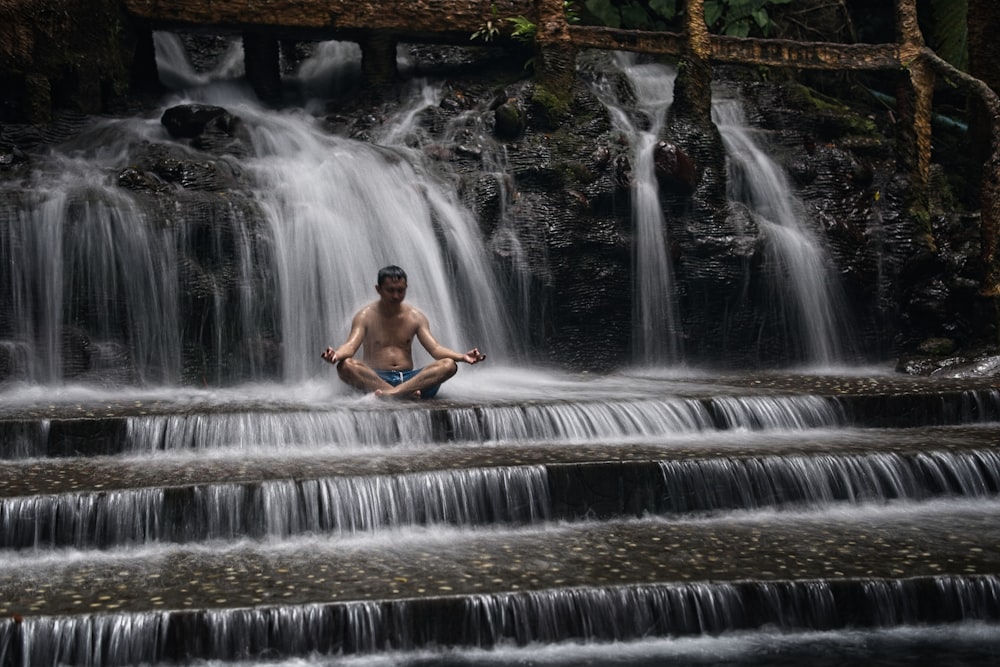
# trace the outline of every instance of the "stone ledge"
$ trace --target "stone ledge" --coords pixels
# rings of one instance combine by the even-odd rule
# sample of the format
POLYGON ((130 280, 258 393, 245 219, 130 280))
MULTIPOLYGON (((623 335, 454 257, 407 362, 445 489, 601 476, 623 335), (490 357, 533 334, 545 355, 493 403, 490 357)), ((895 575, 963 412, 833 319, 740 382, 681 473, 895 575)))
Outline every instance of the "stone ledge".
POLYGON ((755 515, 686 522, 653 519, 483 531, 451 530, 394 534, 387 542, 377 537, 356 540, 313 538, 277 545, 245 545, 212 551, 173 547, 100 555, 40 570, 36 567, 37 555, 9 558, 0 576, 0 614, 48 615, 155 611, 159 609, 210 609, 452 595, 471 595, 595 586, 655 585, 667 583, 807 580, 1000 575, 1000 528, 994 518, 996 502, 980 502, 976 509, 926 508, 918 511, 871 508, 836 518, 787 513, 776 516, 755 515))

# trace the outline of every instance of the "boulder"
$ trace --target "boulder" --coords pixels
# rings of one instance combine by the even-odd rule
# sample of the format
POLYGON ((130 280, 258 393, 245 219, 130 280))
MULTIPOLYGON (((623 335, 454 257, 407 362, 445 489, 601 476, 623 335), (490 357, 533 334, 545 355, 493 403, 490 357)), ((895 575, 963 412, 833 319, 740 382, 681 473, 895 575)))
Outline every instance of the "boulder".
POLYGON ((656 177, 661 188, 677 194, 689 195, 695 191, 698 183, 698 175, 696 165, 689 155, 676 145, 665 141, 659 141, 654 150, 654 160, 656 177))
POLYGON ((239 118, 233 115, 223 107, 197 104, 185 104, 172 107, 166 110, 161 117, 161 122, 166 128, 172 137, 191 139, 198 137, 209 130, 219 130, 230 136, 234 136, 239 123, 239 118))

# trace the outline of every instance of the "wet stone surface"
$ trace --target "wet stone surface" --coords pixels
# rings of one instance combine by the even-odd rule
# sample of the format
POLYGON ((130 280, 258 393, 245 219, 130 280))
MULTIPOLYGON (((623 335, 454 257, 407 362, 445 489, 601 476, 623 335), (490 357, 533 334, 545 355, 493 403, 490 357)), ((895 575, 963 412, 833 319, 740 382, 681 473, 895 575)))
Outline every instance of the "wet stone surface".
POLYGON ((305 480, 344 476, 394 475, 429 471, 556 464, 644 461, 675 461, 723 458, 861 454, 874 451, 906 455, 924 452, 954 452, 996 449, 1000 444, 1000 424, 966 427, 949 427, 895 430, 861 429, 822 434, 809 433, 753 434, 740 438, 698 438, 642 444, 617 443, 544 445, 505 445, 472 443, 429 446, 397 452, 377 451, 339 454, 335 451, 296 453, 292 450, 282 455, 245 454, 177 459, 96 457, 0 462, 0 498, 50 494, 101 492, 120 489, 181 487, 223 483, 236 484, 286 479, 305 480))
MULTIPOLYGON (((711 376, 682 378, 635 378, 635 384, 642 387, 641 394, 696 399, 709 399, 716 396, 747 396, 811 395, 829 397, 854 396, 890 396, 904 394, 937 394, 1000 389, 1000 377, 969 378, 926 377, 897 374, 880 374, 872 376, 853 376, 762 373, 753 375, 711 376)), ((77 419, 102 419, 130 416, 202 414, 251 411, 264 413, 298 410, 324 411, 323 407, 302 404, 290 399, 258 401, 252 399, 189 402, 139 397, 101 400, 86 403, 56 402, 33 404, 29 406, 12 405, 0 406, 0 420, 77 419)), ((482 404, 443 398, 418 404, 420 409, 439 410, 476 406, 482 404)), ((379 411, 400 409, 400 404, 371 402, 363 405, 336 406, 332 409, 379 411)), ((494 405, 524 405, 539 401, 492 401, 494 405)), ((403 409, 415 407, 404 403, 403 409)))
MULTIPOLYGON (((657 518, 625 519, 649 511, 641 484, 651 478, 677 494, 657 464, 759 458, 771 461, 789 457, 914 456, 972 453, 960 465, 995 464, 1000 423, 910 428, 860 428, 848 426, 905 407, 917 424, 932 403, 963 407, 988 397, 996 409, 995 382, 897 376, 859 377, 773 376, 637 381, 634 393, 606 397, 625 402, 666 397, 706 402, 749 397, 838 397, 847 418, 757 429, 698 424, 683 434, 660 428, 658 436, 574 437, 576 422, 556 438, 439 439, 430 427, 420 441, 390 438, 369 442, 313 440, 304 443, 267 440, 282 429, 261 430, 247 449, 227 445, 228 430, 218 448, 137 451, 121 456, 75 455, 70 447, 48 458, 32 456, 0 462, 0 518, 31 534, 43 520, 26 499, 58 495, 55 513, 77 511, 80 531, 96 531, 82 510, 90 501, 117 490, 171 489, 171 519, 188 528, 193 487, 284 482, 279 491, 303 481, 351 477, 392 477, 424 473, 544 466, 549 476, 533 476, 574 503, 574 523, 533 518, 516 526, 485 513, 470 523, 423 525, 372 522, 373 528, 315 535, 304 529, 246 534, 262 517, 250 516, 235 535, 183 543, 138 539, 64 541, 35 549, 18 540, 0 552, 0 618, 177 610, 232 609, 361 601, 427 599, 593 587, 744 582, 905 580, 943 575, 1000 575, 1000 500, 993 470, 985 489, 974 489, 965 500, 917 493, 909 500, 849 498, 774 509, 765 498, 757 508, 723 506, 722 511, 687 510, 657 518), (597 511, 594 498, 604 494, 604 505, 597 511)), ((17 422, 49 436, 61 419, 73 426, 71 435, 105 431, 101 437, 130 435, 130 416, 177 416, 183 433, 189 416, 199 426, 256 427, 270 417, 299 419, 347 412, 380 413, 471 414, 482 408, 499 408, 491 418, 504 419, 503 407, 570 405, 581 422, 604 401, 597 386, 587 397, 472 404, 448 401, 409 405, 356 404, 321 407, 278 402, 224 401, 210 405, 153 400, 121 400, 89 405, 56 404, 26 408, 0 407, 0 424, 17 422)), ((831 487, 857 462, 830 467, 831 487)), ((864 473, 893 475, 897 469, 875 461, 864 473)), ((792 405, 808 417, 813 400, 792 405)), ((362 483, 359 502, 371 504, 362 483)), ((148 513, 142 521, 163 520, 148 513)))
POLYGON ((658 583, 921 577, 947 574, 972 575, 1000 572, 1000 531, 994 502, 979 509, 915 515, 901 512, 884 521, 877 512, 824 521, 794 515, 761 519, 676 522, 648 520, 511 532, 499 531, 397 536, 374 544, 305 540, 271 548, 184 549, 102 555, 55 564, 43 562, 58 556, 41 556, 38 565, 20 557, 0 572, 0 615, 64 614, 165 609, 226 608, 538 590, 550 588, 658 583))

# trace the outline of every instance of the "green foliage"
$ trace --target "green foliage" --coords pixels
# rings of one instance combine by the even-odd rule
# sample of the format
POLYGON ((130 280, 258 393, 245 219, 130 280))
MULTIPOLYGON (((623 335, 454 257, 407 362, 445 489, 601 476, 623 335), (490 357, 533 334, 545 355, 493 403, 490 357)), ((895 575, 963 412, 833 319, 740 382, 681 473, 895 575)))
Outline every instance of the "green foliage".
POLYGON ((774 28, 774 24, 767 10, 769 5, 788 4, 792 0, 704 0, 704 19, 710 30, 726 35, 738 37, 748 37, 755 28, 765 37, 769 36, 774 28))
POLYGON ((505 19, 513 25, 513 28, 511 36, 519 41, 530 42, 534 40, 537 30, 537 25, 523 16, 518 16, 505 19))
POLYGON ((471 35, 470 40, 482 39, 483 41, 490 42, 499 34, 500 19, 499 18, 499 12, 495 4, 491 4, 491 10, 492 16, 485 21, 484 24, 471 35))
POLYGON ((563 4, 567 22, 571 24, 578 23, 580 19, 577 11, 572 0, 565 0, 563 4))
POLYGON ((930 12, 931 18, 930 25, 925 28, 927 32, 926 38, 929 44, 941 58, 960 69, 967 70, 968 61, 967 38, 967 19, 968 5, 967 0, 930 0, 930 12))
MULTIPOLYGON (((584 7, 598 22, 609 27, 626 29, 659 30, 667 29, 672 21, 683 13, 684 7, 683 0, 650 0, 646 2, 638 0, 585 0, 584 7)), ((771 6, 790 3, 792 0, 704 0, 704 21, 713 31, 728 35, 745 37, 753 33, 769 36, 775 25, 768 11, 771 6)))
POLYGON ((661 30, 667 28, 667 22, 676 17, 682 8, 682 0, 651 0, 647 2, 636 0, 585 0, 584 5, 588 12, 602 24, 614 28, 653 30, 661 30))
MULTIPOLYGON (((537 30, 536 24, 532 22, 524 16, 518 16, 505 19, 513 25, 512 37, 521 41, 528 42, 534 40, 537 30)), ((571 0, 565 0, 563 4, 567 22, 571 24, 579 22, 579 17, 571 0)))

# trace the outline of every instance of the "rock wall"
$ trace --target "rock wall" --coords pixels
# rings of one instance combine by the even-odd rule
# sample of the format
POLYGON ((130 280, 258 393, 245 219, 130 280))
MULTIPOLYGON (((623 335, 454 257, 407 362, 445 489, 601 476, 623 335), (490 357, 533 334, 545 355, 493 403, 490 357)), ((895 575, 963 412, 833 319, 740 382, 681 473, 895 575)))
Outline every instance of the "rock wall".
POLYGON ((117 0, 7 0, 0 3, 0 120, 44 123, 50 121, 54 109, 69 109, 89 114, 104 111, 126 93, 132 78, 132 61, 138 42, 117 0))
MULTIPOLYGON (((603 54, 590 54, 582 59, 569 108, 569 122, 552 130, 546 111, 533 106, 535 84, 518 61, 505 54, 412 47, 413 72, 447 80, 442 104, 421 111, 421 123, 432 131, 470 113, 503 144, 508 158, 508 188, 484 173, 477 146, 440 136, 440 143, 425 148, 448 178, 459 177, 459 192, 477 217, 499 268, 518 260, 529 275, 525 346, 543 360, 573 369, 604 370, 630 363, 632 290, 631 149, 589 87, 603 54), (512 224, 523 247, 515 260, 503 224, 512 224)), ((792 80, 770 81, 736 69, 719 73, 718 80, 739 89, 747 104, 751 121, 763 133, 829 243, 847 293, 860 356, 877 360, 918 350, 929 340, 947 338, 956 346, 970 347, 996 336, 990 310, 976 295, 974 213, 964 213, 949 200, 947 183, 941 178, 933 212, 934 240, 918 233, 922 223, 905 212, 908 182, 894 170, 891 111, 877 105, 836 106, 792 80)), ((693 187, 683 179, 684 168, 665 180, 662 198, 678 280, 688 362, 739 368, 788 361, 778 335, 755 315, 767 297, 759 283, 763 241, 753 218, 740 208, 706 206, 724 175, 706 169, 693 131, 686 135, 665 133, 662 141, 684 143, 703 178, 693 187)), ((243 151, 235 124, 222 117, 182 138, 197 151, 196 157, 158 145, 143 146, 123 164, 118 183, 148 199, 146 207, 167 212, 181 210, 189 222, 187 254, 180 258, 184 308, 198 322, 227 321, 215 309, 229 307, 236 291, 233 249, 210 244, 227 229, 254 219, 253 205, 239 179, 229 174, 226 157, 243 151)), ((184 342, 184 381, 234 381, 272 372, 281 342, 267 326, 254 333, 244 360, 205 357, 209 346, 196 336, 184 342)), ((401 101, 396 95, 353 95, 334 101, 327 119, 331 131, 366 141, 372 124, 396 110, 401 101)), ((262 321, 277 308, 265 298, 261 303, 262 321)), ((66 354, 87 355, 84 339, 66 354)), ((269 288, 262 276, 255 290, 266 296, 269 288)), ((85 368, 83 356, 65 368, 85 368)), ((865 98, 860 90, 850 97, 860 104, 865 98)), ((218 332, 193 328, 209 338, 218 332)))

